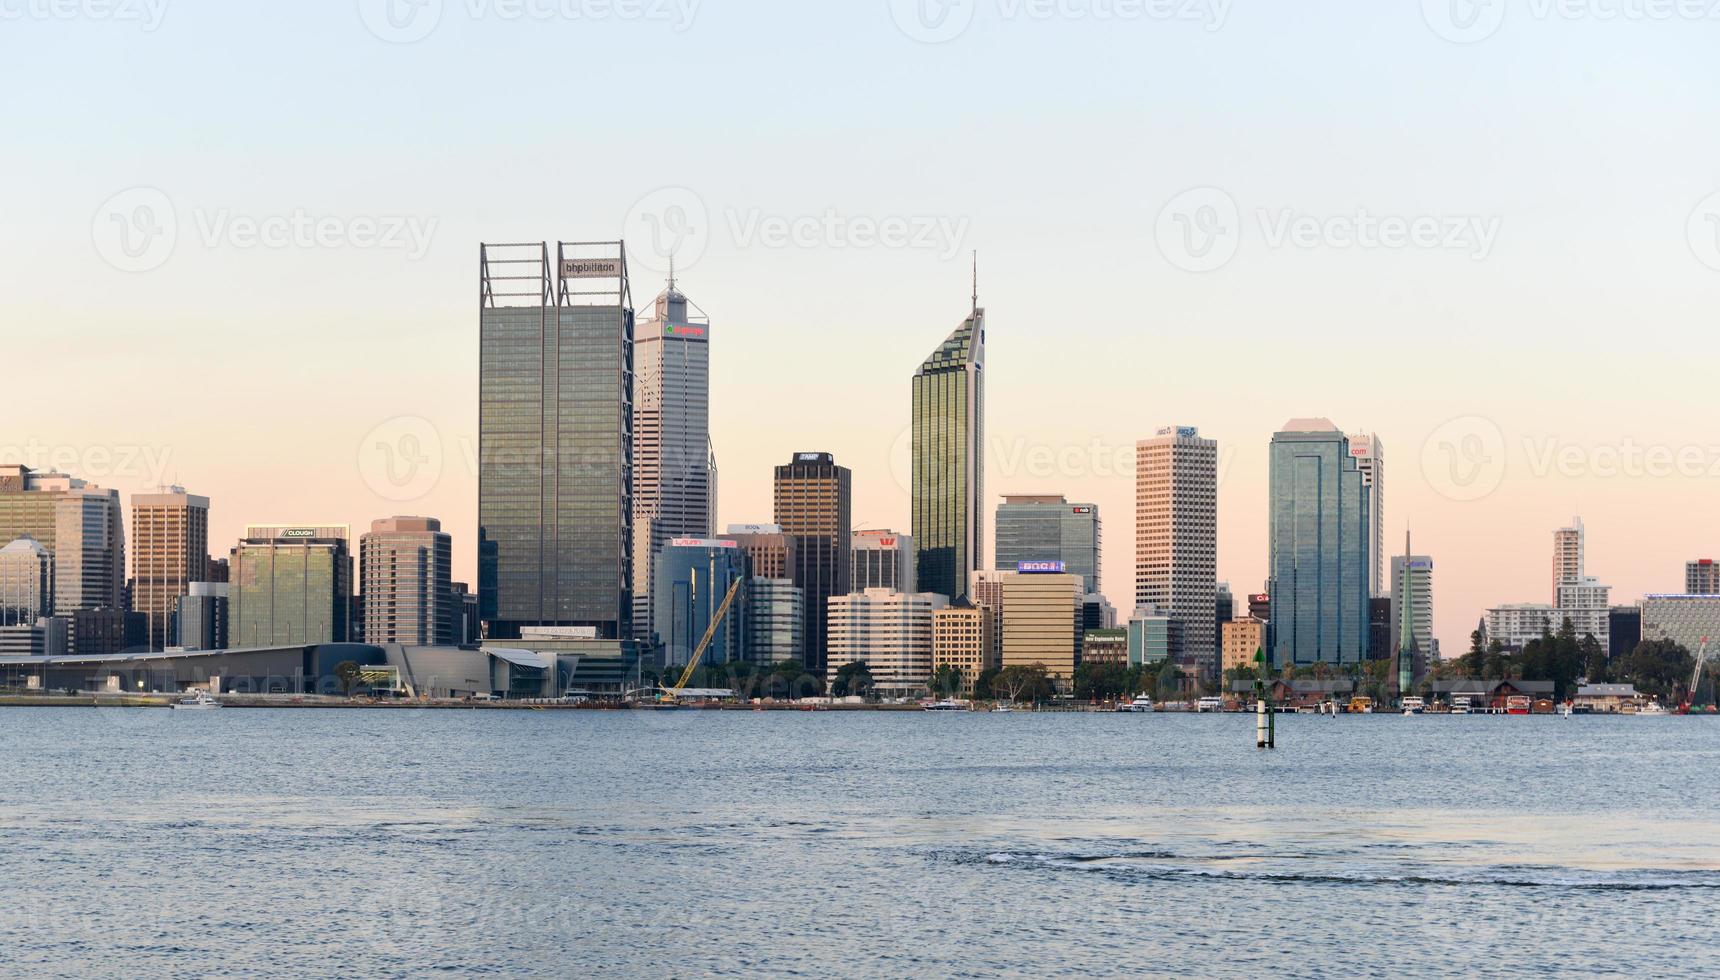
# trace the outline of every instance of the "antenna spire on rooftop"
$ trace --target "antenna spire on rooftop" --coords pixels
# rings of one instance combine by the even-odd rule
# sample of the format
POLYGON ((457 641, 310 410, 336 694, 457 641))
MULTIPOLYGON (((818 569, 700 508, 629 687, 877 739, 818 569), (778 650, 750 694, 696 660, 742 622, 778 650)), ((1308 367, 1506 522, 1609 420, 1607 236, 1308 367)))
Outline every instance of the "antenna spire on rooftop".
POLYGON ((977 284, 977 250, 974 250, 972 254, 973 271, 972 274, 972 309, 974 314, 977 315, 978 309, 977 284))

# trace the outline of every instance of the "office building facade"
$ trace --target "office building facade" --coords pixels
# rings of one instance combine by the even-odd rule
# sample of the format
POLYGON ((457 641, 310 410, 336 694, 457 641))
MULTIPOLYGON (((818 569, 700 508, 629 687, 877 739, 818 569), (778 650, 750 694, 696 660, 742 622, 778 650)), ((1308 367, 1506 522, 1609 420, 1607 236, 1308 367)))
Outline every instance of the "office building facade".
POLYGON ((188 650, 211 650, 226 649, 230 644, 230 599, 228 583, 195 582, 190 584, 187 594, 179 599, 175 621, 175 645, 188 650))
POLYGON ((33 537, 24 534, 0 549, 0 626, 33 625, 37 619, 51 614, 54 594, 54 567, 52 554, 33 537))
POLYGON ((479 583, 480 609, 490 637, 514 638, 524 626, 592 627, 605 640, 631 637, 633 376, 634 320, 624 249, 620 242, 545 245, 480 245, 479 583))
POLYGON ((1378 436, 1366 433, 1348 435, 1349 452, 1362 476, 1363 490, 1368 499, 1367 504, 1369 517, 1367 531, 1369 594, 1373 597, 1384 597, 1389 595, 1393 584, 1385 578, 1386 550, 1383 497, 1384 493, 1383 444, 1378 436))
POLYGON ((1616 659, 1631 654, 1640 643, 1643 635, 1642 610, 1640 606, 1615 606, 1609 611, 1608 624, 1608 642, 1607 646, 1609 659, 1616 659))
POLYGON ((998 666, 996 655, 999 647, 992 633, 997 628, 994 618, 978 606, 968 604, 941 608, 933 613, 932 669, 934 673, 946 666, 959 672, 962 679, 962 693, 971 695, 981 674, 998 666))
POLYGON ((451 578, 452 558, 451 536, 441 530, 440 521, 434 518, 398 516, 374 521, 369 531, 360 538, 360 554, 363 642, 375 645, 395 643, 411 646, 442 646, 455 644, 456 610, 451 578))
POLYGON ((748 581, 751 577, 747 557, 735 542, 709 538, 679 538, 670 540, 659 553, 652 591, 655 629, 652 639, 665 667, 681 667, 689 663, 709 627, 721 612, 723 617, 701 657, 700 664, 717 665, 748 660, 749 610, 748 581), (723 613, 725 600, 730 607, 723 613))
POLYGON ((754 664, 763 667, 786 661, 803 664, 805 607, 803 591, 786 578, 764 578, 755 575, 748 584, 748 657, 754 664))
POLYGON ((901 593, 883 589, 833 596, 828 599, 829 651, 826 674, 827 683, 833 683, 843 666, 856 661, 866 661, 877 694, 888 697, 907 697, 924 693, 932 672, 934 615, 949 604, 943 595, 928 593, 901 593))
POLYGON ((1391 562, 1391 622, 1390 649, 1397 651, 1412 649, 1430 660, 1437 659, 1438 651, 1433 633, 1434 563, 1430 555, 1393 555, 1391 562), (1402 637, 1406 620, 1410 625, 1411 636, 1407 644, 1402 637))
POLYGON ((985 313, 976 303, 970 316, 923 362, 912 379, 911 422, 911 533, 914 539, 918 585, 922 590, 947 596, 953 603, 966 599, 971 573, 984 567, 985 313))
POLYGON ((1270 448, 1269 533, 1270 656, 1274 667, 1358 663, 1369 655, 1368 496, 1345 435, 1326 418, 1293 419, 1273 437, 1270 448))
POLYGON ((915 553, 912 536, 888 530, 862 530, 853 532, 850 544, 850 591, 863 591, 870 588, 882 588, 909 593, 917 591, 915 571, 915 553))
POLYGON ((1264 622, 1250 616, 1225 623, 1221 633, 1221 669, 1226 672, 1239 668, 1256 666, 1255 655, 1263 650, 1265 641, 1264 622))
POLYGON ((637 325, 634 347, 633 436, 633 630, 637 638, 652 636, 651 563, 670 538, 710 538, 715 530, 715 459, 709 430, 711 323, 678 288, 673 278, 653 302, 650 316, 637 325))
POLYGON ((1134 611, 1127 627, 1130 666, 1153 665, 1176 659, 1182 647, 1181 622, 1174 617, 1151 606, 1140 606, 1134 611))
POLYGON ((1139 441, 1136 452, 1136 552, 1135 603, 1151 606, 1179 621, 1181 649, 1173 655, 1188 660, 1206 677, 1217 676, 1218 663, 1216 551, 1217 545, 1217 441, 1201 438, 1195 427, 1166 427, 1150 439, 1139 441))
POLYGON ((1082 602, 1082 581, 1081 576, 1055 572, 1002 573, 1002 667, 1042 664, 1051 676, 1066 681, 1072 677, 1080 645, 1082 602))
POLYGON ((1720 596, 1709 594, 1694 595, 1652 594, 1644 597, 1641 608, 1641 637, 1644 642, 1662 641, 1678 644, 1694 656, 1707 641, 1712 649, 1720 642, 1720 596))
POLYGON ((793 541, 795 567, 790 578, 803 590, 806 612, 804 661, 809 671, 822 672, 828 663, 828 599, 851 591, 848 579, 850 567, 849 549, 852 535, 852 472, 836 464, 831 453, 799 452, 787 464, 776 467, 774 481, 775 521, 793 541))
POLYGON ((996 511, 996 568, 1007 571, 1026 563, 1061 562, 1068 573, 1082 576, 1084 593, 1096 593, 1102 591, 1102 527, 1097 506, 1089 503, 1070 504, 1062 495, 1035 495, 1013 494, 1005 496, 996 511))
POLYGON ((210 498, 189 494, 180 486, 153 493, 131 495, 132 610, 146 615, 150 648, 160 650, 173 643, 175 636, 174 621, 180 598, 189 593, 190 584, 204 579, 209 561, 208 525, 210 498))
POLYGON ((251 525, 230 554, 230 645, 244 648, 347 642, 351 640, 352 574, 348 527, 341 525, 251 525))
POLYGON ((730 524, 726 533, 718 536, 724 540, 733 541, 747 554, 754 577, 792 580, 796 573, 794 539, 785 533, 779 524, 730 524))

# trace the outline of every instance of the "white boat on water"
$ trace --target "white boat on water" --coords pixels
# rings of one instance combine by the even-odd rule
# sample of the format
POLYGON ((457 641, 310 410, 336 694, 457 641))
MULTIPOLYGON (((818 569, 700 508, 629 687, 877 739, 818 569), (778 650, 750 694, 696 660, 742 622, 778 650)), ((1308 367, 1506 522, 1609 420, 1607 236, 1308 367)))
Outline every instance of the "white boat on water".
POLYGON ((1651 700, 1642 706, 1637 713, 1640 716, 1666 717, 1670 713, 1657 701, 1651 700))
POLYGON ((1468 697, 1461 696, 1453 699, 1450 713, 1455 715, 1459 714, 1464 715, 1472 714, 1472 700, 1468 697))
POLYGON ((173 710, 208 710, 222 707, 221 703, 206 692, 198 691, 192 697, 184 698, 169 705, 173 710))
POLYGON ((1202 697, 1197 701, 1195 710, 1199 713, 1215 712, 1219 712, 1223 710, 1223 700, 1215 696, 1202 697))
POLYGON ((1403 715, 1416 715, 1425 713, 1425 703, 1424 698, 1413 696, 1403 698, 1401 706, 1403 715))
POLYGON ((1130 701, 1120 701, 1115 708, 1116 712, 1135 713, 1149 713, 1155 710, 1152 698, 1145 694, 1140 694, 1130 701))
POLYGON ((1008 704, 998 703, 992 709, 993 712, 1011 712, 1016 710, 1008 704))
POLYGON ((968 702, 951 699, 945 699, 924 705, 924 710, 931 711, 966 711, 969 707, 968 702))

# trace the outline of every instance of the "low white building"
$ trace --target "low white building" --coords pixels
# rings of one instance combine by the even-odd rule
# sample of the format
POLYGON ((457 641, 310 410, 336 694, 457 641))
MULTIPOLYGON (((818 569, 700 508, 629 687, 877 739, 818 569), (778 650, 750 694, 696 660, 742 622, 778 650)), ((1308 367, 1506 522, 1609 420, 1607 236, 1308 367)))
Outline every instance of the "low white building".
POLYGON ((1490 608, 1487 612, 1487 629, 1489 639, 1497 641, 1506 648, 1520 649, 1530 641, 1538 639, 1546 632, 1557 632, 1563 621, 1563 615, 1557 607, 1549 604, 1519 603, 1490 608))
POLYGON ((867 662, 878 695, 889 697, 911 696, 924 693, 932 672, 933 613, 950 605, 946 596, 929 593, 902 593, 884 589, 869 589, 862 592, 831 596, 828 601, 827 681, 834 681, 842 667, 859 660, 867 662))

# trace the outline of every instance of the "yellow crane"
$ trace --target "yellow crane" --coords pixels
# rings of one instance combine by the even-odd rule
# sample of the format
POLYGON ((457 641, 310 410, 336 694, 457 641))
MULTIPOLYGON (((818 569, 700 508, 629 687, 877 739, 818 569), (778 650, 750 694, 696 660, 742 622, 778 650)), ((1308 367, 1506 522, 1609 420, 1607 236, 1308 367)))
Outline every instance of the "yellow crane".
POLYGON ((705 651, 713 640, 717 630, 725 618, 738 593, 742 581, 738 576, 730 587, 698 644, 690 656, 689 661, 676 683, 666 690, 663 700, 671 702, 675 701, 690 682, 705 651))

